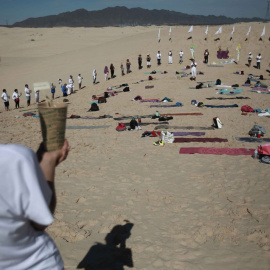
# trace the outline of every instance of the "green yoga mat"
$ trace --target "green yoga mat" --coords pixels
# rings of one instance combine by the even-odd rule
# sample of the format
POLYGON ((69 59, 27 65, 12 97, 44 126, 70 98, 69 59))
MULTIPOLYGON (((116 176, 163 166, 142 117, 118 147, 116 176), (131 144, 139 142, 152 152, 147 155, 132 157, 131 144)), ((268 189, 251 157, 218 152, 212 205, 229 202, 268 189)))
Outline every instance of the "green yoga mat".
POLYGON ((67 126, 66 129, 94 129, 103 128, 107 128, 111 126, 109 125, 105 125, 101 126, 67 126))
POLYGON ((155 75, 157 73, 161 73, 163 71, 156 71, 156 73, 152 73, 152 70, 151 72, 147 72, 143 74, 151 74, 155 75))

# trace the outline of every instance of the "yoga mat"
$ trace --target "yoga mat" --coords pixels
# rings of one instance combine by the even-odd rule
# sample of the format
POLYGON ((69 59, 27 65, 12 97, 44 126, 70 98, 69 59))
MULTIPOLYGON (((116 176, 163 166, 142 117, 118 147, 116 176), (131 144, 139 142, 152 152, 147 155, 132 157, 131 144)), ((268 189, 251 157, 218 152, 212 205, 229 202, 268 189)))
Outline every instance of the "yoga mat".
POLYGON ((145 89, 149 89, 154 88, 154 85, 150 85, 152 86, 145 86, 145 89))
POLYGON ((153 115, 142 115, 144 116, 138 115, 134 115, 136 116, 125 116, 116 118, 112 118, 115 120, 120 121, 118 120, 123 120, 135 118, 135 119, 142 118, 152 118, 153 115))
POLYGON ((270 92, 263 91, 259 90, 257 91, 253 90, 249 90, 247 91, 256 93, 265 94, 270 94, 270 92))
POLYGON ((150 108, 155 107, 183 107, 183 105, 150 105, 150 108))
POLYGON ((191 148, 185 147, 181 147, 179 153, 182 154, 203 154, 222 155, 249 155, 249 156, 253 155, 255 149, 236 148, 216 148, 212 147, 208 148, 202 147, 189 147, 191 148))
POLYGON ((106 125, 102 126, 67 126, 66 129, 94 129, 103 128, 107 128, 111 126, 109 125, 106 125))
POLYGON ((228 142, 228 140, 227 139, 219 138, 175 138, 174 143, 181 143, 198 142, 204 142, 202 143, 209 142, 228 142))
POLYGON ((161 73, 163 71, 156 71, 156 73, 149 72, 143 73, 146 74, 151 74, 155 75, 157 73, 161 73))
POLYGON ((160 114, 160 116, 169 116, 167 115, 179 116, 194 115, 204 115, 201 113, 168 113, 166 114, 160 114))
POLYGON ((270 142, 270 138, 264 138, 260 137, 262 138, 250 137, 236 137, 235 139, 242 142, 254 142, 258 143, 265 142, 270 142))
POLYGON ((225 67, 222 65, 215 65, 211 64, 213 65, 207 65, 207 67, 225 67))
MULTIPOLYGON (((161 124, 160 123, 160 122, 142 122, 137 124, 140 126, 153 125, 161 124)), ((169 124, 169 122, 164 121, 161 123, 165 124, 169 124)), ((129 123, 123 123, 127 126, 128 126, 131 124, 129 123)))
POLYGON ((217 92, 217 93, 225 95, 234 95, 239 94, 243 92, 243 89, 231 89, 233 90, 229 89, 222 89, 217 92))
POLYGON ((205 98, 208 100, 222 100, 237 99, 251 99, 248 97, 244 97, 240 96, 242 97, 237 97, 229 98, 221 97, 215 98, 217 97, 209 98, 205 98))
POLYGON ((202 127, 186 126, 173 126, 159 125, 155 127, 155 130, 160 129, 190 129, 205 130, 215 130, 215 128, 213 127, 202 127))
MULTIPOLYGON (((170 132, 175 136, 204 136, 205 134, 205 132, 170 132)), ((161 131, 154 131, 155 134, 155 132, 159 134, 157 135, 161 135, 161 131)))
POLYGON ((238 105, 236 104, 232 105, 204 105, 205 107, 214 108, 227 108, 238 107, 238 105))
POLYGON ((143 99, 141 100, 139 101, 141 102, 162 102, 158 99, 143 99))

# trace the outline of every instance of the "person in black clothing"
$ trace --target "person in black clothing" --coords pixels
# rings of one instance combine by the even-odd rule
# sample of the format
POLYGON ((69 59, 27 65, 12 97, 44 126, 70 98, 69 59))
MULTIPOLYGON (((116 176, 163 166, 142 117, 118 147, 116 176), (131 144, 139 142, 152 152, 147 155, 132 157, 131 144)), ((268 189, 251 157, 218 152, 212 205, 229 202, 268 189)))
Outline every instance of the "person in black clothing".
POLYGON ((142 67, 142 60, 141 53, 138 57, 138 68, 141 69, 142 67))

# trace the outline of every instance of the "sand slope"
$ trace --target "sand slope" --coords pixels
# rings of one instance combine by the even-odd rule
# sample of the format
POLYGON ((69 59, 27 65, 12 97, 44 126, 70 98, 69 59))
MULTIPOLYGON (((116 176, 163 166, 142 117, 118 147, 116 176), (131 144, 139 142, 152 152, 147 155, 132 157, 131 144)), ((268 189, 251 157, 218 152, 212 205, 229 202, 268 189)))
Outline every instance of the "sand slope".
MULTIPOLYGON (((34 82, 45 81, 57 83, 59 77, 66 83, 72 73, 77 91, 77 74, 82 73, 85 88, 68 97, 70 103, 67 115, 96 116, 107 114, 113 117, 154 114, 157 108, 150 108, 151 103, 142 103, 132 100, 137 94, 146 99, 168 97, 185 105, 179 108, 158 108, 160 113, 187 113, 200 112, 202 116, 176 116, 169 123, 173 126, 211 127, 213 117, 218 116, 225 126, 219 130, 207 130, 205 137, 227 138, 229 142, 215 143, 183 143, 167 144, 163 147, 153 147, 154 138, 141 138, 142 132, 147 130, 152 131, 156 125, 143 126, 141 131, 115 132, 118 121, 109 118, 96 120, 86 119, 67 119, 67 126, 94 126, 109 125, 109 128, 67 130, 66 134, 71 146, 70 156, 57 170, 56 184, 58 199, 55 221, 47 230, 58 245, 67 269, 75 269, 84 258, 91 266, 79 265, 84 269, 113 269, 112 265, 117 264, 120 269, 127 269, 133 265, 133 269, 270 269, 270 240, 269 179, 270 167, 255 160, 250 156, 179 155, 179 147, 213 147, 256 148, 260 143, 241 143, 234 137, 245 137, 254 124, 265 126, 267 133, 265 137, 269 138, 269 118, 255 114, 241 115, 240 107, 244 105, 265 109, 270 107, 270 95, 249 92, 247 87, 240 95, 251 99, 233 100, 206 100, 210 97, 219 97, 215 87, 199 89, 188 89, 197 85, 187 77, 178 80, 175 73, 190 63, 190 46, 194 44, 197 69, 205 74, 197 76, 197 81, 214 81, 219 77, 224 85, 243 84, 249 73, 265 76, 269 85, 269 43, 267 34, 258 42, 264 23, 243 24, 236 24, 233 40, 229 41, 232 25, 223 26, 223 33, 217 37, 218 26, 209 27, 208 39, 204 40, 206 26, 194 27, 193 33, 187 34, 189 27, 172 27, 172 43, 168 35, 169 27, 161 26, 161 42, 157 43, 158 27, 94 28, 14 29, 0 28, 0 49, 1 53, 0 74, 1 87, 7 89, 10 96, 16 87, 23 93, 25 82, 31 87, 34 82), (204 50, 208 48, 210 54, 209 63, 218 62, 216 55, 219 46, 230 51, 230 58, 237 58, 236 48, 240 42, 242 47, 239 64, 227 64, 223 67, 211 68, 202 63, 204 50), (132 91, 108 98, 106 105, 101 103, 99 112, 88 112, 93 94, 101 94, 110 86, 118 85, 128 83, 132 91), (255 58, 259 52, 263 58, 260 71, 252 67, 247 68, 247 57, 250 50, 255 58), (190 104, 192 99, 212 105, 227 105, 238 104, 239 108, 199 108, 190 104), (103 72, 104 66, 111 63, 116 67, 116 78, 105 82, 103 72), (132 73, 121 77, 120 64, 128 58, 131 62, 132 73), (147 81, 148 75, 143 73, 151 70, 168 71, 167 75, 158 73, 152 76, 157 80, 147 81), (92 69, 97 69, 99 84, 92 86, 92 69), (152 68, 147 70, 145 58, 148 52, 152 57, 152 68), (138 71, 137 58, 140 52, 143 57, 143 69, 138 71), (159 68, 156 63, 156 54, 159 49, 162 54, 162 64, 159 68), (178 52, 184 50, 184 64, 178 64, 178 52), (169 50, 173 51, 173 64, 169 66, 167 56, 169 50), (244 41, 250 24, 253 28, 248 41, 244 41), (115 235, 116 243, 122 242, 122 249, 110 242, 115 235), (243 69, 245 76, 232 74, 243 69), (154 85, 153 89, 144 89, 148 85, 154 85), (193 40, 187 40, 192 34, 193 40), (214 41, 218 37, 222 40, 214 41)), ((36 110, 36 104, 27 109, 24 93, 21 99, 21 110, 15 110, 11 99, 11 111, 5 112, 2 103, 0 110, 1 143, 20 143, 36 150, 41 140, 39 118, 23 117, 24 110, 36 110)), ((41 93, 41 100, 51 93, 46 91, 41 93)), ((57 84, 56 96, 62 96, 57 84)), ((143 118, 142 122, 157 121, 143 118)))

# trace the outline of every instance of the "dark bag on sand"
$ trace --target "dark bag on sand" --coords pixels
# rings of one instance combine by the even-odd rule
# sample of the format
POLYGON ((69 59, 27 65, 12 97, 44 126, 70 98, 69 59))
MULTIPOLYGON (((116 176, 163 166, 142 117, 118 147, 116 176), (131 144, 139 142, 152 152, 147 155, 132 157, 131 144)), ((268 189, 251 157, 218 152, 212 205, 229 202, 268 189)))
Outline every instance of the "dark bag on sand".
POLYGON ((129 92, 130 90, 130 88, 128 86, 124 88, 123 91, 124 92, 129 92))
POLYGON ((126 129, 126 127, 124 123, 119 123, 117 127, 116 126, 116 131, 125 131, 126 129))
POLYGON ((97 103, 92 103, 91 106, 92 107, 88 110, 91 111, 99 111, 99 107, 97 103))
POLYGON ((250 130, 248 134, 253 137, 256 137, 260 130, 261 133, 262 138, 266 132, 265 128, 262 126, 256 125, 255 124, 251 130, 250 130))
POLYGON ((153 78, 154 77, 150 76, 149 75, 148 80, 153 80, 153 78))
POLYGON ((199 102, 197 106, 200 107, 204 107, 204 106, 203 102, 199 102))
POLYGON ((106 103, 107 102, 105 97, 99 97, 98 99, 98 103, 106 103))
POLYGON ((196 89, 201 89, 203 85, 203 83, 198 83, 200 84, 196 85, 196 89))
POLYGON ((134 130, 137 125, 138 127, 138 122, 134 119, 133 118, 130 122, 130 129, 133 129, 134 130))
POLYGON ((219 79, 216 80, 216 85, 221 85, 221 80, 219 79))
POLYGON ((108 92, 104 92, 104 97, 106 98, 110 97, 109 96, 108 92))

